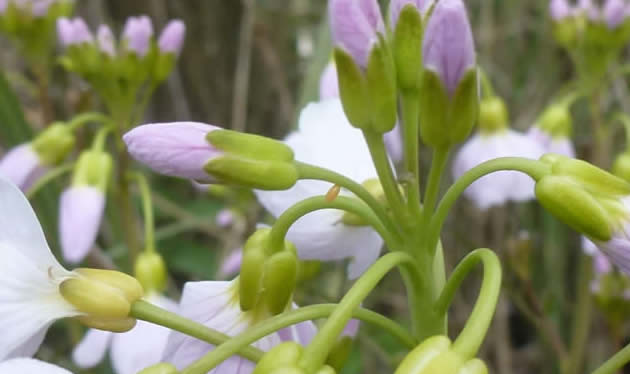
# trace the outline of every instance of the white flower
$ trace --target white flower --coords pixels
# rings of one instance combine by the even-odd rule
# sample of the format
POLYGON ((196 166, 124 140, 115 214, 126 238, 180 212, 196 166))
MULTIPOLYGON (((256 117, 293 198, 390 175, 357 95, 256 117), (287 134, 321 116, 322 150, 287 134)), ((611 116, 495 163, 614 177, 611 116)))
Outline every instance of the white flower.
POLYGON ((74 316, 81 314, 63 298, 59 291, 60 283, 74 274, 61 266, 51 253, 38 220, 27 200, 18 188, 0 176, 0 357, 0 361, 15 357, 33 355, 39 347, 49 326, 57 319, 74 316))
MULTIPOLYGON (((190 282, 185 285, 179 309, 182 316, 203 324, 230 336, 234 336, 246 330, 257 322, 252 312, 241 312, 238 297, 238 283, 234 281, 207 281, 205 282, 190 282)), ((215 347, 214 346, 192 337, 173 331, 169 337, 162 361, 168 362, 181 369, 199 359, 215 347)), ((294 340, 304 345, 308 344, 315 333, 315 325, 309 321, 291 327, 264 337, 252 345, 265 351, 286 340, 294 340)), ((254 364, 238 356, 234 356, 223 362, 209 373, 247 374, 253 370, 254 364)))
MULTIPOLYGON (((296 160, 333 170, 360 183, 378 176, 371 159, 369 151, 360 131, 352 127, 345 116, 340 99, 333 99, 309 104, 301 113, 298 131, 289 135, 285 142, 294 150, 296 160)), ((295 245, 301 259, 331 260, 352 259, 348 270, 350 278, 356 278, 378 258, 383 242, 379 235, 370 227, 349 226, 341 222, 344 212, 330 209, 313 212, 299 219, 288 232, 287 239, 295 245)), ((260 203, 276 218, 294 204, 311 197, 325 195, 332 185, 327 182, 304 180, 298 182, 291 189, 284 191, 255 191, 260 203)), ((341 195, 349 195, 348 191, 342 191, 341 195)))
MULTIPOLYGON (((453 174, 456 179, 467 171, 484 162, 501 157, 522 157, 536 159, 540 157, 544 152, 540 145, 533 141, 525 135, 509 129, 489 134, 476 134, 469 141, 465 143, 456 156, 453 166, 453 174)), ((509 171, 501 171, 482 177, 466 189, 465 193, 479 208, 484 210, 496 205, 500 205, 510 201, 526 201, 534 198, 534 182, 530 177, 519 172, 509 171)))
POLYGON ((71 372, 57 366, 38 360, 26 358, 17 358, 6 361, 0 363, 0 373, 5 374, 72 374, 71 372))
MULTIPOLYGON (((80 343, 75 348, 73 352, 73 361, 82 369, 94 367, 102 361, 108 348, 110 349, 110 358, 114 369, 117 374, 135 374, 147 367, 159 363, 165 348, 170 330, 164 327, 143 321, 138 321, 136 325, 132 330, 120 334, 94 329, 90 329, 80 343)), ((174 313, 177 309, 177 304, 168 298, 155 293, 147 296, 147 301, 174 313)))
POLYGON ((527 136, 541 145, 545 153, 553 153, 563 155, 571 158, 575 158, 576 154, 574 146, 571 140, 568 136, 560 136, 554 137, 550 134, 537 126, 533 126, 527 131, 527 136))

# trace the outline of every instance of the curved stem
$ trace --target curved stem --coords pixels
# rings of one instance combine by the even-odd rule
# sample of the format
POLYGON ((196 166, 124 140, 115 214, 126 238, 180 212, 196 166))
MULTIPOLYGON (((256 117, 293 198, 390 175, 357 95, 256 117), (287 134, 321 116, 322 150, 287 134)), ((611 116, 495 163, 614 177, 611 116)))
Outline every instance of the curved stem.
POLYGON ((283 248, 285 238, 288 231, 293 224, 300 218, 311 212, 324 209, 337 209, 346 211, 357 215, 364 219, 367 224, 372 226, 381 236, 385 241, 389 248, 398 248, 398 241, 384 225, 367 205, 358 199, 340 196, 336 197, 333 201, 328 201, 325 196, 316 196, 304 200, 292 206, 279 216, 272 228, 271 235, 271 243, 272 248, 283 248))
MULTIPOLYGON (((204 325, 185 318, 156 306, 145 301, 140 300, 133 303, 131 307, 130 317, 149 322, 172 329, 204 341, 214 345, 218 345, 231 339, 229 336, 208 327, 204 325)), ((257 361, 263 356, 263 352, 256 348, 247 346, 239 350, 238 354, 251 361, 257 361)))
POLYGON ((99 122, 103 123, 110 122, 111 118, 104 114, 97 112, 86 112, 88 113, 83 113, 76 116, 67 124, 73 130, 75 130, 87 123, 92 122, 99 122))
POLYGON ((385 146, 382 135, 372 131, 364 130, 363 133, 373 160, 376 169, 390 208, 399 223, 408 223, 406 211, 404 207, 403 198, 394 175, 385 146))
POLYGON ((404 160, 405 170, 408 175, 404 176, 407 183, 407 187, 408 207, 412 215, 419 219, 421 214, 420 183, 419 156, 419 101, 417 92, 404 92, 402 95, 401 105, 402 109, 402 124, 404 135, 404 160))
POLYGON ((482 283, 478 298, 466 325, 453 344, 453 349, 464 357, 470 358, 475 357, 486 334, 494 313, 497 303, 501 288, 501 266, 498 258, 494 252, 486 248, 475 250, 468 255, 458 264, 445 286, 435 306, 438 314, 445 314, 453 299, 455 293, 475 265, 482 261, 484 271, 482 283))
POLYGON ((145 251, 150 253, 155 252, 155 234, 154 215, 150 187, 146 178, 142 173, 136 172, 129 175, 136 180, 140 193, 142 201, 145 229, 145 251))
POLYGON ((114 129, 113 123, 111 123, 111 124, 107 126, 100 129, 99 130, 94 139, 92 145, 92 149, 97 151, 101 151, 105 148, 105 144, 108 136, 114 129))
POLYGON ((340 186, 348 190, 354 194, 371 208, 390 232, 400 234, 397 226, 393 222, 383 205, 360 184, 340 174, 330 170, 316 166, 299 162, 295 162, 300 175, 300 179, 318 180, 332 183, 340 186))
POLYGON ((67 173, 71 172, 74 168, 75 164, 76 163, 72 162, 71 163, 65 164, 52 169, 41 178, 27 191, 26 196, 29 200, 30 199, 34 198, 37 193, 44 187, 49 183, 55 179, 60 177, 67 173))
POLYGON ((325 361, 332 347, 331 343, 336 340, 351 317, 353 312, 387 273, 395 267, 400 265, 405 267, 409 271, 413 271, 415 262, 411 256, 404 252, 393 252, 382 257, 369 268, 355 283, 342 299, 337 307, 324 324, 308 346, 305 348, 304 352, 297 364, 309 372, 314 372, 313 368, 319 368, 325 361))
MULTIPOLYGON (((258 325, 254 326, 220 345, 200 359, 182 371, 181 374, 207 373, 222 362, 241 350, 241 348, 252 344, 262 338, 281 329, 303 322, 327 317, 332 314, 338 306, 337 304, 318 304, 289 311, 271 318, 258 325)), ((373 324, 391 333, 411 350, 419 343, 402 327, 395 322, 377 313, 366 309, 359 308, 353 311, 352 316, 365 322, 373 324)))
POLYGON ((630 360, 630 344, 629 344, 605 362, 598 368, 591 374, 615 374, 627 364, 630 360))
POLYGON ((541 161, 517 157, 504 157, 485 162, 468 171, 464 174, 449 188, 440 202, 431 220, 428 233, 430 242, 428 248, 435 248, 439 239, 439 235, 443 224, 454 203, 465 190, 469 186, 478 179, 486 175, 494 172, 507 170, 523 172, 536 180, 538 180, 550 172, 551 166, 541 161))

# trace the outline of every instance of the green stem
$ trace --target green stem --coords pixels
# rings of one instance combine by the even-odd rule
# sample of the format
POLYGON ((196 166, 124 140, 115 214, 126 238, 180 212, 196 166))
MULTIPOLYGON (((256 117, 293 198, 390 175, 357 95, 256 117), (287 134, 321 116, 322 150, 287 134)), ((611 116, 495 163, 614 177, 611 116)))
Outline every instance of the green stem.
POLYGON ((491 98, 495 96, 494 90, 491 82, 489 78, 484 69, 479 69, 481 78, 481 86, 484 99, 485 98, 491 98))
POLYGON ((94 138, 92 145, 92 149, 96 151, 102 151, 104 150, 108 135, 113 132, 114 128, 113 123, 109 125, 100 129, 94 138))
POLYGON ((578 291, 576 306, 575 305, 576 312, 572 324, 571 345, 568 360, 562 374, 577 374, 583 366, 585 350, 587 346, 591 323, 592 301, 591 291, 592 267, 591 257, 582 253, 580 260, 578 275, 578 291))
POLYGON ((613 123, 619 121, 624 127, 626 138, 626 149, 630 150, 630 118, 627 114, 622 112, 617 112, 614 116, 611 121, 611 123, 613 123))
POLYGON ((299 162, 295 162, 300 175, 300 179, 305 179, 325 181, 338 185, 348 190, 354 194, 371 208, 390 232, 400 235, 399 228, 393 222, 383 205, 366 189, 360 184, 338 173, 324 168, 299 162))
POLYGON ((453 344, 453 349, 464 357, 470 358, 475 357, 483 341, 493 317, 500 292, 502 275, 500 261, 494 252, 486 248, 475 250, 468 255, 458 264, 445 286, 435 306, 438 314, 446 314, 448 308, 451 304, 455 294, 463 281, 474 267, 482 261, 484 271, 482 283, 478 298, 466 325, 453 344))
MULTIPOLYGON (((172 329, 214 345, 219 345, 231 339, 229 336, 201 324, 175 314, 145 301, 140 300, 133 303, 131 307, 130 316, 134 318, 152 323, 172 329)), ((239 355, 251 361, 257 361, 262 357, 264 353, 258 349, 253 347, 244 347, 238 351, 239 355)))
POLYGON ((136 180, 141 195, 145 227, 145 251, 149 253, 155 252, 155 242, 154 219, 154 215, 151 194, 151 190, 148 182, 145 176, 142 173, 136 172, 129 175, 136 180))
POLYGON ((629 344, 605 362, 598 368, 591 374, 615 374, 627 364, 630 360, 630 344, 629 344))
POLYGON ((41 178, 27 191, 26 196, 29 200, 35 197, 39 191, 49 183, 55 179, 60 177, 67 173, 71 172, 74 168, 75 164, 74 162, 59 166, 53 169, 48 172, 41 178))
POLYGON ((369 268, 355 283, 342 299, 337 307, 324 324, 305 350, 297 364, 309 372, 314 372, 323 365, 333 345, 330 343, 336 340, 351 317, 354 311, 385 275, 395 267, 401 265, 408 269, 408 271, 414 271, 415 261, 411 256, 404 252, 393 252, 382 257, 369 268))
POLYGON ((291 226, 299 219, 309 213, 320 210, 327 209, 337 209, 346 211, 360 216, 367 224, 372 226, 383 238, 390 249, 397 248, 399 241, 383 224, 374 213, 366 204, 359 200, 354 198, 339 196, 332 201, 328 201, 325 196, 316 196, 304 200, 292 206, 279 216, 272 228, 271 235, 271 243, 272 248, 283 248, 286 235, 291 226))
POLYGON ((428 225, 429 223, 438 198, 439 188, 450 150, 447 148, 445 149, 435 149, 433 156, 427 187, 425 193, 423 213, 423 219, 424 225, 428 225))
POLYGON ((97 112, 86 112, 88 113, 83 113, 76 116, 71 120, 68 124, 71 130, 75 130, 87 123, 91 122, 95 122, 106 123, 111 121, 110 117, 104 114, 97 112))
POLYGON ((364 130, 363 133, 371 155, 390 208, 399 223, 405 223, 409 226, 409 221, 404 207, 403 198, 393 172, 383 139, 382 135, 369 130, 364 130))
POLYGON ((504 157, 485 162, 468 171, 464 174, 449 188, 440 202, 433 217, 431 219, 428 235, 430 241, 428 248, 434 248, 437 244, 443 224, 454 203, 465 190, 469 186, 478 179, 488 174, 499 171, 508 170, 522 172, 532 177, 533 179, 538 180, 550 172, 550 165, 540 161, 516 157, 504 157))
POLYGON ((421 207, 420 190, 419 149, 419 101, 417 92, 408 92, 402 94, 402 113, 404 137, 404 162, 406 174, 407 186, 408 207, 412 215, 419 219, 421 207))
MULTIPOLYGON (((225 360, 242 350, 242 348, 252 344, 262 338, 281 329, 303 322, 328 317, 336 310, 338 304, 318 304, 289 311, 266 320, 262 323, 252 327, 222 344, 182 371, 181 374, 207 373, 225 360)), ((387 331, 400 340, 407 348, 412 349, 418 344, 417 340, 402 327, 395 322, 375 312, 366 309, 358 308, 353 312, 352 316, 365 322, 373 324, 387 331)))

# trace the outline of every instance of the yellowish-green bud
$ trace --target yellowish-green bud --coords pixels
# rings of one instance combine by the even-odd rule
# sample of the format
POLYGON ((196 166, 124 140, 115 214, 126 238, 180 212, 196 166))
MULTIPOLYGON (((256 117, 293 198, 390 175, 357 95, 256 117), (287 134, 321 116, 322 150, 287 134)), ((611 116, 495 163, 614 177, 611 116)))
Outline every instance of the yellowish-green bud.
POLYGON ((402 8, 394 31, 393 48, 394 59, 396 64, 396 69, 398 84, 403 91, 415 91, 419 90, 421 74, 422 74, 422 16, 417 7, 409 3, 402 8))
POLYGON ((129 302, 132 303, 143 297, 144 291, 137 279, 129 275, 118 271, 110 270, 86 268, 80 268, 73 271, 86 278, 106 284, 120 291, 129 302))
POLYGON ((557 160, 552 166, 552 174, 558 176, 568 176, 576 183, 590 192, 593 193, 611 197, 616 196, 623 196, 630 195, 630 184, 622 179, 610 173, 587 162, 580 160, 567 158, 557 160))
POLYGON ((504 102, 501 98, 494 96, 483 100, 480 102, 479 123, 479 128, 482 133, 493 133, 507 128, 508 122, 508 113, 507 108, 504 102))
POLYGON ((65 280, 60 284, 59 289, 62 296, 80 312, 90 316, 106 318, 127 318, 130 311, 130 303, 121 291, 104 283, 86 278, 80 277, 65 280))
POLYGON ((160 364, 153 365, 139 372, 138 374, 175 374, 179 373, 176 367, 173 365, 169 363, 158 363, 160 364))
POLYGON ((293 368, 297 369, 296 365, 302 354, 304 349, 301 345, 296 342, 284 342, 274 347, 262 357, 260 361, 257 364, 252 374, 266 374, 277 373, 277 370, 285 368, 293 368))
POLYGON ((298 262, 294 249, 288 250, 272 255, 265 263, 265 273, 263 279, 264 298, 269 312, 273 315, 279 314, 285 311, 291 300, 297 281, 297 272, 298 262))
POLYGON ((75 137, 71 129, 66 125, 62 123, 54 123, 37 136, 32 142, 32 146, 34 150, 40 158, 41 162, 45 165, 52 166, 57 165, 63 161, 73 148, 75 144, 75 137))
POLYGON ((146 292, 161 292, 166 288, 167 278, 167 271, 165 263, 161 255, 154 252, 143 252, 138 257, 134 266, 134 273, 136 278, 140 283, 146 292))
POLYGON ((395 371, 395 374, 432 374, 436 373, 445 374, 488 374, 487 366, 480 360, 475 358, 471 359, 462 356, 451 349, 451 342, 446 336, 435 336, 427 339, 409 353, 395 371))
POLYGON ((120 333, 126 332, 132 329, 136 324, 136 319, 132 318, 108 318, 88 316, 80 316, 75 318, 85 326, 91 328, 107 331, 113 332, 120 333))
POLYGON ((98 187, 101 191, 105 191, 112 171, 112 157, 108 152, 89 150, 81 153, 78 159, 74 170, 73 179, 73 185, 85 185, 98 187))

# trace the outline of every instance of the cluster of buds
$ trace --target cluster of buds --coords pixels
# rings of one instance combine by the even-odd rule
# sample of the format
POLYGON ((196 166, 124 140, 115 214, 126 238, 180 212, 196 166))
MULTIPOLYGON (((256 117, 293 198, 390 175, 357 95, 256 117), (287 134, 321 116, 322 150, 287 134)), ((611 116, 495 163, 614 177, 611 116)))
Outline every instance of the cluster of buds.
POLYGON ((100 25, 95 37, 82 18, 62 18, 57 21, 57 35, 62 46, 66 48, 66 52, 60 61, 66 70, 76 73, 90 83, 108 103, 117 100, 121 97, 134 97, 137 90, 145 85, 155 86, 166 79, 173 68, 175 61, 183 46, 185 31, 185 24, 179 20, 173 20, 168 23, 156 41, 152 23, 148 16, 141 16, 128 18, 118 42, 108 25, 100 25))
POLYGON ((581 73, 592 78, 599 78, 605 73, 610 61, 614 59, 618 53, 630 40, 630 6, 622 0, 606 0, 601 7, 593 3, 593 0, 580 0, 574 5, 568 0, 550 0, 550 11, 554 24, 554 36, 560 44, 578 58, 577 64, 581 73))
POLYGON ((32 59, 47 59, 54 46, 54 30, 57 19, 67 16, 73 12, 73 0, 0 0, 0 29, 18 44, 23 50, 27 58, 32 59))
POLYGON ((450 339, 445 336, 435 336, 425 340, 412 351, 408 354, 398 367, 394 374, 429 374, 433 373, 456 374, 488 374, 488 369, 484 362, 476 358, 471 359, 453 349, 453 345, 450 339))

